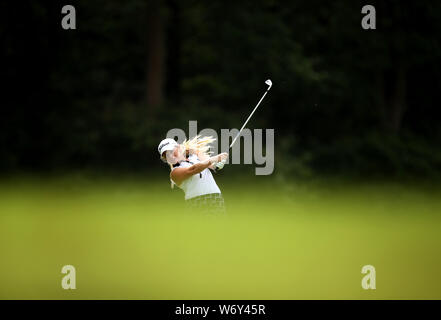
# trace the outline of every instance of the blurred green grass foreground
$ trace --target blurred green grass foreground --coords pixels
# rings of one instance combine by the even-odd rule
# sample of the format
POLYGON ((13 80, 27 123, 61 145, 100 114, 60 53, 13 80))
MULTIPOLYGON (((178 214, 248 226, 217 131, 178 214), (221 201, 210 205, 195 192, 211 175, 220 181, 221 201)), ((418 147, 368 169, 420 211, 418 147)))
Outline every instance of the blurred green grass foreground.
POLYGON ((229 180, 220 175, 218 181, 225 197, 228 213, 225 217, 208 217, 186 212, 183 206, 183 193, 179 190, 171 190, 167 178, 87 178, 73 175, 53 178, 27 177, 4 179, 0 182, 0 299, 441 299, 441 188, 426 185, 385 182, 371 183, 288 183, 255 177, 243 182, 239 176, 229 180), (76 269, 76 290, 64 290, 61 286, 63 265, 73 265, 76 269), (376 271, 376 290, 364 290, 360 284, 364 275, 360 272, 364 265, 373 265, 376 271))

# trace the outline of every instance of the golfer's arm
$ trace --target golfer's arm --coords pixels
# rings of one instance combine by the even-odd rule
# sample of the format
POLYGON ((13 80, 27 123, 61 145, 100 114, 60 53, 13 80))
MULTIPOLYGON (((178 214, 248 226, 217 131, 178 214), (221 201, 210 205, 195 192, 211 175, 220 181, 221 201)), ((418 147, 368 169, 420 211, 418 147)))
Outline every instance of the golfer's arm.
POLYGON ((201 172, 207 168, 211 166, 211 162, 207 160, 206 161, 200 162, 193 165, 189 167, 183 168, 177 168, 173 170, 170 174, 171 179, 179 186, 182 182, 192 176, 201 172))
MULTIPOLYGON (((197 155, 200 160, 203 161, 210 159, 210 156, 201 152, 198 152, 197 155)), ((215 169, 215 164, 213 164, 208 167, 213 170, 215 169)))

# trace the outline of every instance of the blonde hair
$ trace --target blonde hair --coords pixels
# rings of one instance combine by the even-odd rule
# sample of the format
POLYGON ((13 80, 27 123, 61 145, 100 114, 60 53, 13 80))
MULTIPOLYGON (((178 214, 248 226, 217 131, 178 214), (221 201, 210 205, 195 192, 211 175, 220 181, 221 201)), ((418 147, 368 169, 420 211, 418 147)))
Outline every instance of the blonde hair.
MULTIPOLYGON (((198 135, 193 138, 189 140, 185 139, 181 144, 182 147, 183 145, 184 151, 183 149, 186 158, 189 153, 196 154, 202 154, 208 156, 209 156, 213 153, 210 149, 210 144, 215 141, 217 140, 211 136, 202 137, 198 135)), ((171 182, 171 188, 175 187, 174 186, 174 182, 172 180, 171 182)), ((170 169, 173 170, 173 165, 169 164, 170 165, 170 169)))
POLYGON ((181 144, 185 147, 185 152, 200 153, 210 156, 213 153, 210 151, 210 147, 209 144, 217 140, 211 136, 203 137, 202 138, 199 134, 198 136, 196 136, 190 140, 186 140, 181 144))

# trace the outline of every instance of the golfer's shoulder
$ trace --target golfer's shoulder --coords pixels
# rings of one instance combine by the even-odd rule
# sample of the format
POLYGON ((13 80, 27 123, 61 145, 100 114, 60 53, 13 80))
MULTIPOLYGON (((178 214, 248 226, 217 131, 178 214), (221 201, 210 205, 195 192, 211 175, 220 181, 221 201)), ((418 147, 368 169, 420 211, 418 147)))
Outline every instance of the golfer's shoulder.
POLYGON ((200 161, 199 156, 197 154, 193 153, 191 153, 188 158, 188 161, 193 162, 195 162, 200 161))
POLYGON ((177 165, 176 169, 179 168, 185 168, 190 167, 194 164, 191 162, 187 161, 183 161, 181 162, 180 162, 178 166, 177 165))
POLYGON ((170 173, 170 178, 171 182, 178 186, 179 188, 181 183, 181 182, 179 178, 180 177, 175 174, 174 175, 172 170, 170 173))
POLYGON ((185 161, 181 161, 183 162, 178 163, 174 165, 173 165, 172 169, 170 173, 170 177, 171 176, 174 174, 181 172, 187 168, 191 166, 191 164, 185 161))

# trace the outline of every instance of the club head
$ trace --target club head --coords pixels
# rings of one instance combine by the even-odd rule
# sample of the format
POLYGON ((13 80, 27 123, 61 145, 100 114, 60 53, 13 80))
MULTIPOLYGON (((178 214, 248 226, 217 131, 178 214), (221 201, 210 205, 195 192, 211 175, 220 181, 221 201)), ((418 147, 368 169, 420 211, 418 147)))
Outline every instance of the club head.
POLYGON ((269 86, 267 90, 269 90, 270 89, 272 85, 272 81, 269 79, 265 81, 265 85, 266 84, 269 86))

